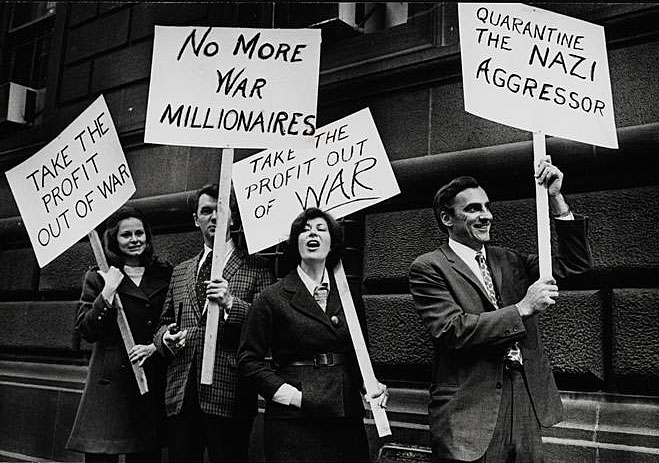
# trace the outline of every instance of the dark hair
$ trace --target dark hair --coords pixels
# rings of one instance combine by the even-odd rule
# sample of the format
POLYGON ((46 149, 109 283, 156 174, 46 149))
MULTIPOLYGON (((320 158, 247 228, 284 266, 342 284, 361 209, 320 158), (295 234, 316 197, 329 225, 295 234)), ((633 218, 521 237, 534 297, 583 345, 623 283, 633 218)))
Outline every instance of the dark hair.
POLYGON ((118 246, 117 236, 120 222, 125 219, 134 218, 139 219, 142 223, 146 236, 146 246, 144 251, 140 257, 140 263, 145 266, 151 263, 154 251, 152 242, 153 236, 150 226, 145 216, 139 209, 129 206, 123 206, 109 216, 105 223, 106 229, 103 235, 103 241, 105 253, 109 264, 118 267, 123 267, 125 262, 124 257, 118 246))
POLYGON ((297 266, 301 261, 298 245, 298 239, 300 234, 304 231, 306 223, 310 220, 317 218, 323 218, 327 223, 331 239, 330 251, 326 259, 326 265, 329 269, 333 269, 338 263, 341 257, 343 246, 343 231, 342 227, 330 214, 319 209, 313 207, 305 210, 296 217, 292 223, 286 250, 286 257, 290 268, 297 266))
MULTIPOLYGON (((229 206, 234 230, 241 230, 242 222, 235 192, 233 185, 231 187, 229 199, 229 206)), ((219 195, 219 188, 218 184, 207 184, 203 186, 196 192, 194 202, 194 209, 193 211, 196 215, 200 197, 205 194, 214 198, 217 199, 219 195)))
POLYGON ((445 211, 450 214, 453 214, 453 208, 452 206, 454 198, 461 192, 466 189, 473 188, 479 188, 480 186, 476 179, 470 176, 461 176, 454 179, 440 188, 435 195, 433 201, 433 212, 440 228, 445 232, 447 232, 447 228, 443 223, 440 216, 441 211, 445 211))

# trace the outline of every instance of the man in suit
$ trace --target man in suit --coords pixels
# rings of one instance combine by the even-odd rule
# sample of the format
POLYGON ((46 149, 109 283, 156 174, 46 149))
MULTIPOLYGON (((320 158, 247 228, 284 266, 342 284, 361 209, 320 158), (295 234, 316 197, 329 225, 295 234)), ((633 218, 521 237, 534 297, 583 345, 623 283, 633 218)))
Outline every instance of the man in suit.
MULTIPOLYGON (((559 291, 553 278, 539 278, 537 256, 489 245, 492 216, 488 195, 473 177, 459 177, 440 188, 434 199, 433 209, 440 227, 448 232, 449 241, 436 250, 418 257, 410 267, 410 290, 420 314, 434 341, 434 357, 429 407, 433 460, 443 462, 472 461, 489 462, 539 462, 543 460, 540 428, 554 425, 562 419, 562 404, 542 342, 538 327, 538 314, 554 304, 559 291)), ((561 193, 563 174, 547 158, 536 165, 535 180, 548 188, 550 212, 554 218, 560 249, 553 261, 553 273, 558 279, 585 271, 592 265, 587 236, 587 219, 571 212, 561 193)))
POLYGON ((222 278, 210 282, 210 272, 217 215, 218 185, 206 185, 197 192, 193 218, 203 237, 204 249, 196 256, 178 265, 174 270, 160 321, 160 327, 154 336, 154 342, 159 351, 169 358, 165 396, 165 403, 168 420, 170 461, 203 461, 203 452, 206 447, 211 461, 246 461, 251 425, 257 410, 257 397, 254 389, 238 382, 236 367, 236 354, 242 326, 252 302, 262 290, 277 280, 264 259, 249 255, 230 240, 229 224, 238 225, 240 219, 233 191, 230 199, 231 219, 227 227, 225 265, 222 278), (208 385, 201 384, 201 368, 204 348, 206 321, 205 303, 207 298, 218 302, 221 311, 212 384, 208 385))

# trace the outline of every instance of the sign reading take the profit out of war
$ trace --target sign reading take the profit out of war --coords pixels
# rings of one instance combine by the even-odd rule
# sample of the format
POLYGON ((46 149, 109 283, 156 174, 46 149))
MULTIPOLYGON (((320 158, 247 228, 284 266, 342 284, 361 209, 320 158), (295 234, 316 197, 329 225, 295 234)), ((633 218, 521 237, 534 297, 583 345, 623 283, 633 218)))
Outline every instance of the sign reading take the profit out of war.
POLYGON ((277 146, 311 146, 316 124, 316 116, 321 34, 320 29, 254 29, 244 28, 156 26, 145 132, 145 142, 176 145, 223 148, 271 148, 277 146))
POLYGON ((82 238, 128 200, 136 190, 113 122, 104 98, 101 96, 93 103, 57 137, 34 155, 6 173, 8 181, 26 228, 40 267, 46 265, 82 238))
POLYGON ((506 3, 459 3, 459 18, 465 110, 471 113, 509 126, 610 148, 618 147, 604 31, 603 27, 577 19, 522 4, 506 3))
POLYGON ((254 253, 276 244, 287 238, 292 220, 307 207, 317 207, 330 213, 335 218, 342 217, 392 197, 400 192, 393 172, 370 112, 367 108, 316 130, 312 149, 305 150, 294 149, 289 147, 262 151, 234 164, 233 179, 249 252, 254 253))

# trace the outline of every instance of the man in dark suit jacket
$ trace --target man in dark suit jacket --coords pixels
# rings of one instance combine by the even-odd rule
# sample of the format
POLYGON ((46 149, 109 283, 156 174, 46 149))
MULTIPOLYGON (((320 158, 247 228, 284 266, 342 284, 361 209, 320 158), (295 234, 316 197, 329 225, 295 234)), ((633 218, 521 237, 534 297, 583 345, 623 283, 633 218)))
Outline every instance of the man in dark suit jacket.
MULTIPOLYGON (((441 188, 435 195, 433 209, 440 227, 448 232, 449 242, 436 250, 418 257, 410 267, 410 290, 424 323, 434 339, 434 357, 429 408, 433 457, 435 461, 539 462, 543 460, 540 428, 552 426, 562 419, 562 404, 538 329, 538 314, 554 304, 559 291, 553 278, 539 279, 538 257, 489 245, 492 217, 488 196, 472 177, 459 177, 441 188)), ((563 174, 546 159, 536 165, 536 181, 548 187, 550 211, 555 220, 560 250, 553 260, 553 273, 558 279, 590 269, 591 257, 587 237, 587 219, 571 212, 561 193, 563 174)))
MULTIPOLYGON (((242 325, 252 302, 261 291, 277 280, 264 259, 249 255, 231 242, 227 227, 227 246, 223 278, 209 282, 215 229, 218 190, 217 185, 207 185, 198 191, 193 218, 203 237, 204 249, 200 254, 178 265, 174 270, 160 321, 160 328, 154 336, 154 342, 159 351, 171 359, 168 366, 165 404, 168 417, 170 461, 202 461, 205 447, 211 461, 246 461, 251 425, 257 410, 257 397, 254 389, 238 383, 236 367, 236 356, 242 325), (201 367, 205 340, 206 314, 204 307, 206 298, 216 300, 221 307, 212 385, 201 385, 201 367)), ((230 202, 232 224, 239 221, 237 205, 233 193, 230 202)))

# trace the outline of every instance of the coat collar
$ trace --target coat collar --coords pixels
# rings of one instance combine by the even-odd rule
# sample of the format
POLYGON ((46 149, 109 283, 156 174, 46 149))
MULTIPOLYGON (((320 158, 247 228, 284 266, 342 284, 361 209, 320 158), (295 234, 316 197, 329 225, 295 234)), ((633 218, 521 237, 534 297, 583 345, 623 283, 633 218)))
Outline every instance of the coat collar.
MULTIPOLYGON (((128 295, 148 302, 153 295, 169 285, 169 275, 166 269, 166 266, 157 262, 153 262, 147 266, 139 286, 134 283, 130 277, 125 276, 118 289, 118 293, 128 295)), ((122 273, 124 273, 122 268, 122 273)))
MULTIPOLYGON (((439 249, 450 263, 454 269, 474 285, 479 290, 494 310, 495 307, 490 300, 486 290, 478 278, 474 274, 464 261, 455 253, 446 242, 439 249)), ((487 257, 489 266, 491 270, 496 292, 500 291, 502 278, 500 260, 498 255, 494 252, 492 248, 487 247, 487 257)))
POLYGON ((330 291, 328 297, 326 311, 321 308, 313 298, 295 270, 293 270, 286 275, 283 280, 283 288, 290 296, 290 303, 293 308, 306 315, 318 321, 327 327, 333 332, 336 330, 330 321, 330 314, 337 314, 341 309, 341 305, 333 276, 330 271, 330 291))

